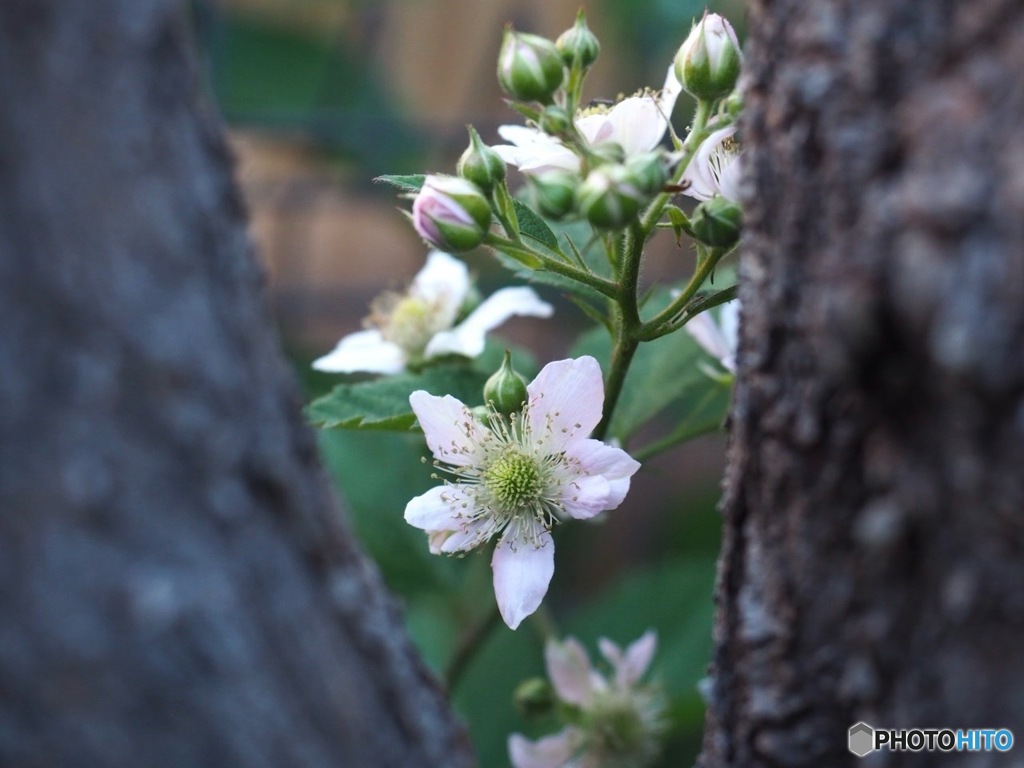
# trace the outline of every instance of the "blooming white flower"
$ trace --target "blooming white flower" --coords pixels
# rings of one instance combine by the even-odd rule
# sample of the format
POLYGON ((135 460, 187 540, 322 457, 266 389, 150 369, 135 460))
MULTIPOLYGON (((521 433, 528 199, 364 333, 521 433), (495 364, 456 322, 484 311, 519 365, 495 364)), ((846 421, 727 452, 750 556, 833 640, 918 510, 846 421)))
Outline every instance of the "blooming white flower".
MULTIPOLYGON (((738 341, 739 317, 740 303, 738 299, 734 299, 720 306, 717 322, 710 311, 701 313, 685 324, 685 329, 705 351, 715 358, 728 373, 735 374, 737 369, 736 360, 738 341)), ((719 378, 721 374, 709 369, 705 371, 714 378, 719 378)))
POLYGON ((657 755, 659 738, 664 730, 664 697, 655 686, 640 684, 656 652, 657 636, 650 630, 624 650, 606 638, 599 639, 599 648, 611 668, 612 675, 606 676, 594 669, 583 646, 572 637, 563 642, 549 641, 545 649, 545 659, 549 677, 557 697, 572 707, 572 723, 560 732, 532 742, 520 734, 512 734, 507 742, 513 768, 606 768, 610 766, 647 766, 657 755))
POLYGON ((552 306, 541 300, 532 289, 525 287, 502 288, 494 293, 456 324, 460 311, 471 291, 472 285, 466 265, 448 254, 433 250, 406 293, 387 292, 374 301, 367 329, 343 337, 333 351, 313 362, 313 367, 321 371, 347 373, 359 371, 393 374, 431 358, 448 354, 476 357, 483 351, 486 333, 514 315, 549 317, 553 311, 552 306))
POLYGON ((568 518, 586 519, 619 506, 629 489, 630 478, 641 465, 622 450, 587 437, 601 419, 604 394, 600 367, 593 357, 550 362, 527 387, 528 399, 522 412, 507 419, 493 413, 487 424, 476 419, 468 407, 452 396, 437 397, 421 390, 411 393, 410 402, 438 466, 454 478, 409 501, 405 511, 406 522, 427 532, 430 552, 451 554, 471 550, 500 535, 492 560, 495 595, 503 619, 512 630, 541 604, 554 570, 552 526, 568 518))
MULTIPOLYGON (((622 147, 627 158, 651 151, 659 144, 664 135, 681 88, 672 67, 669 68, 663 89, 657 93, 646 92, 626 98, 609 108, 599 107, 582 111, 576 115, 574 122, 581 135, 593 146, 613 141, 622 147)), ((581 166, 579 156, 558 139, 535 128, 519 125, 503 125, 498 128, 499 135, 511 144, 491 146, 508 163, 516 166, 524 173, 533 174, 552 169, 559 169, 578 172, 581 166)))
POLYGON ((736 129, 735 125, 730 125, 713 132, 707 136, 700 146, 684 172, 681 181, 684 186, 683 193, 698 200, 705 201, 719 194, 732 202, 739 203, 739 190, 741 177, 740 148, 734 136, 736 129))

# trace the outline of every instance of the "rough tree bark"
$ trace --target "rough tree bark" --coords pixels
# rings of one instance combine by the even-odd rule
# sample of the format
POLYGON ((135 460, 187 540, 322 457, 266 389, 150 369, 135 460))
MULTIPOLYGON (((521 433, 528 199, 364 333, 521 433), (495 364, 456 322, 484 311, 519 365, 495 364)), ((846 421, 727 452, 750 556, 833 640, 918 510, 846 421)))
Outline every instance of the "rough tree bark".
POLYGON ((362 559, 338 515, 299 412, 299 401, 269 321, 220 127, 199 101, 184 4, 170 0, 3 0, 0 11, 0 422, 0 764, 10 767, 49 766, 369 767, 462 766, 471 764, 464 734, 410 644, 376 571, 362 559))
MULTIPOLYGON (((859 763, 846 749, 846 729, 860 719, 879 727, 1008 727, 1024 738, 1024 338, 1024 4, 1013 0, 755 0, 751 14, 744 134, 750 183, 740 288, 744 314, 725 501, 725 547, 720 564, 712 693, 702 766, 839 766, 859 763)), ((874 753, 863 765, 1021 765, 1019 744, 1010 754, 874 753)))

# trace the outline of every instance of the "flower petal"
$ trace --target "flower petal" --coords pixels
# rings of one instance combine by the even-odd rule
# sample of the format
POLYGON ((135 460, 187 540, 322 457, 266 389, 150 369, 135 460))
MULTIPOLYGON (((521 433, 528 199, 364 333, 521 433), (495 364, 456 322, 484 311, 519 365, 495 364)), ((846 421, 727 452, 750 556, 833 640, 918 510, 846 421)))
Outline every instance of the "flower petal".
POLYGON ((610 509, 609 500, 611 492, 611 485, 607 479, 599 475, 587 476, 583 475, 565 484, 559 489, 559 499, 567 514, 576 519, 590 519, 606 509, 610 509))
MULTIPOLYGON (((724 164, 722 159, 712 157, 717 153, 721 153, 720 144, 735 134, 736 126, 730 125, 710 133, 700 145, 681 178, 681 183, 686 187, 682 193, 701 201, 705 201, 721 192, 720 178, 712 168, 712 161, 717 162, 720 167, 725 166, 726 170, 732 171, 731 166, 736 163, 736 158, 728 158, 724 164)), ((734 179, 729 183, 735 183, 734 179)))
POLYGON ((631 478, 642 465, 621 449, 593 439, 587 439, 575 442, 565 449, 566 457, 579 461, 579 468, 591 475, 599 475, 609 482, 609 490, 604 509, 613 509, 619 506, 629 490, 631 478))
POLYGON ((409 292, 437 306, 439 310, 444 308, 453 320, 471 287, 468 268, 463 262, 447 253, 437 250, 431 250, 428 255, 425 265, 415 277, 409 292))
POLYGON ((657 648, 657 633, 653 630, 648 630, 639 639, 635 641, 626 649, 623 657, 619 664, 615 665, 616 684, 622 688, 634 686, 643 676, 649 667, 657 648))
POLYGON ((523 619, 538 608, 547 590, 554 571, 554 544, 550 533, 545 531, 538 536, 536 546, 531 542, 516 539, 513 533, 513 527, 509 525, 496 547, 492 559, 492 565, 495 594, 501 616, 510 629, 516 629, 523 619))
POLYGON ((600 366, 593 357, 584 356, 577 359, 568 359, 547 364, 527 387, 529 398, 529 420, 533 435, 538 444, 554 453, 559 451, 573 440, 588 436, 601 419, 604 398, 603 381, 600 366))
POLYGON ((534 128, 518 125, 503 125, 498 128, 499 135, 512 144, 504 145, 495 145, 491 147, 505 162, 516 166, 524 173, 536 173, 553 169, 576 171, 580 170, 580 158, 558 140, 534 128))
POLYGON ((460 524, 456 516, 456 508, 452 502, 458 495, 452 493, 451 486, 441 485, 432 488, 420 495, 410 500, 407 504, 404 515, 406 522, 413 526, 430 532, 455 530, 460 524))
POLYGON ((513 768, 570 768, 574 764, 570 762, 580 743, 580 734, 574 729, 568 728, 558 733, 544 737, 536 741, 532 741, 517 733, 510 735, 508 742, 509 757, 513 768))
POLYGON ((550 640, 545 645, 545 661, 548 675, 559 699, 563 701, 583 707, 589 703, 599 686, 595 685, 595 674, 586 651, 576 639, 571 637, 561 642, 550 640))
POLYGON ((486 431, 462 402, 450 395, 439 397, 418 389, 410 395, 409 401, 423 431, 428 446, 436 459, 453 466, 467 466, 478 463, 481 442, 485 439, 486 431))
POLYGON ((312 363, 313 368, 321 371, 345 373, 358 372, 369 372, 387 374, 399 373, 405 370, 406 359, 403 350, 397 345, 384 339, 380 331, 375 329, 369 329, 344 336, 331 352, 319 358, 312 363))
POLYGON ((425 353, 427 358, 445 354, 457 354, 469 357, 476 357, 484 351, 486 333, 516 315, 527 316, 550 317, 553 312, 552 306, 542 300, 530 287, 511 287, 498 290, 485 300, 454 329, 436 334, 427 345, 425 353))

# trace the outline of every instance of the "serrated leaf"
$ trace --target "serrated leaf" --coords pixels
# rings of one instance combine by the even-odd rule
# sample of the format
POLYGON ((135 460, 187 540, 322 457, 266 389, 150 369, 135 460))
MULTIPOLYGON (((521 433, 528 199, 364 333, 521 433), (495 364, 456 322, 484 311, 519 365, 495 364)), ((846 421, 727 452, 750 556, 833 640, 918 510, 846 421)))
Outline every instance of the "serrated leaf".
POLYGON ((518 220, 520 232, 523 236, 528 237, 540 243, 553 251, 560 252, 556 235, 542 218, 527 205, 521 201, 513 198, 513 205, 518 220))
POLYGON ((422 186, 426 177, 424 174, 394 175, 389 174, 376 177, 374 181, 390 184, 398 188, 404 192, 417 193, 422 186))
POLYGON ((340 384, 326 395, 314 401, 305 409, 310 422, 323 429, 407 430, 415 423, 415 417, 409 404, 409 394, 420 389, 436 395, 450 394, 469 405, 482 404, 482 388, 489 374, 468 366, 445 365, 430 368, 420 373, 408 373, 361 382, 340 384))

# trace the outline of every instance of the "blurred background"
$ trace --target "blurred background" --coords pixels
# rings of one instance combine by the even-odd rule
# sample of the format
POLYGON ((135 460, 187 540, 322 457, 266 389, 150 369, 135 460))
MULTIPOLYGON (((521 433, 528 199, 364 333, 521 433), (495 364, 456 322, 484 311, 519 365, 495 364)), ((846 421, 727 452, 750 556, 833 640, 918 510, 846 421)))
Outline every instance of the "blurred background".
MULTIPOLYGON (((573 23, 580 0, 196 0, 193 5, 208 91, 229 126, 239 181, 249 207, 252 236, 268 274, 269 296, 285 345, 311 398, 328 390, 338 377, 313 374, 308 363, 358 327, 373 297, 385 289, 402 289, 423 264, 426 248, 396 208, 402 205, 392 188, 372 181, 384 173, 451 172, 467 141, 466 124, 473 124, 487 143, 498 143, 497 125, 521 122, 505 104, 494 74, 503 25, 554 38, 573 23)), ((711 594, 720 523, 714 510, 725 448, 721 436, 708 436, 646 463, 624 505, 599 526, 571 525, 559 537, 556 574, 548 600, 563 632, 577 635, 593 653, 598 635, 625 645, 652 626, 662 642, 655 670, 672 698, 673 728, 664 766, 687 765, 698 751, 704 709, 696 685, 705 674, 710 646, 711 594)), ((353 527, 403 604, 411 633, 430 664, 442 673, 468 629, 485 616, 493 603, 487 554, 449 560, 428 555, 424 536, 401 519, 406 501, 432 484, 428 470, 416 471, 423 441, 408 434, 322 433, 322 451, 353 527)), ((602 52, 587 81, 585 97, 614 98, 646 86, 660 88, 675 52, 704 7, 730 18, 742 38, 743 3, 687 0, 592 0, 585 5, 588 24, 601 40, 602 52)), ((492 633, 454 692, 454 703, 466 720, 483 768, 509 765, 504 743, 511 730, 536 735, 553 730, 552 722, 528 723, 513 708, 512 691, 520 679, 543 674, 539 636, 525 625, 515 634, 501 627, 492 633)), ((586 327, 578 311, 552 291, 539 291, 556 305, 556 322, 517 318, 497 333, 542 363, 568 356, 576 332, 586 327)), ((649 283, 686 277, 692 254, 667 236, 651 252, 642 276, 649 283)), ((498 285, 503 275, 484 253, 467 256, 485 295, 498 285)), ((674 124, 681 129, 693 106, 684 96, 677 105, 674 124)))

